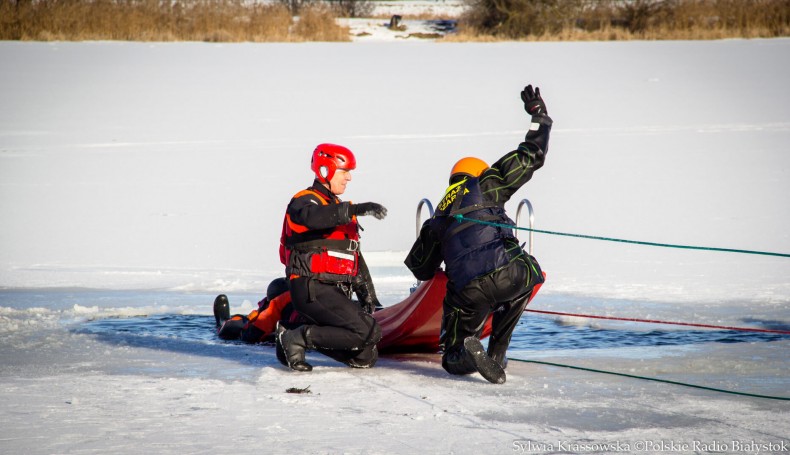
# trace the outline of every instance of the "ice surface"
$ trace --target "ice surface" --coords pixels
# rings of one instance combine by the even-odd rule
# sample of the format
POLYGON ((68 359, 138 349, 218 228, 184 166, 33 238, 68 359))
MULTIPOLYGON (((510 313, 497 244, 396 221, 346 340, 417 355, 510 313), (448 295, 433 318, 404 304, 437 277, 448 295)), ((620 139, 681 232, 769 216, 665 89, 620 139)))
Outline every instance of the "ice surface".
MULTIPOLYGON (((318 142, 339 142, 354 150, 360 163, 345 198, 384 203, 390 214, 384 221, 363 219, 363 246, 383 304, 400 302, 414 281, 401 262, 414 237, 416 202, 441 195, 450 163, 467 154, 493 161, 520 143, 528 123, 517 94, 529 82, 540 86, 555 122, 547 164, 508 206, 513 216, 519 199, 530 198, 539 229, 666 243, 790 253, 787 200, 790 178, 790 92, 786 83, 790 39, 689 42, 443 44, 378 42, 334 44, 80 43, 0 43, 0 245, 0 452, 18 453, 215 453, 231 447, 240 452, 389 453, 613 452, 616 442, 627 452, 668 452, 672 443, 689 445, 683 452, 743 452, 741 443, 787 444, 790 427, 786 402, 736 396, 639 380, 511 361, 505 386, 493 386, 478 376, 448 378, 434 357, 386 358, 372 370, 350 370, 311 354, 316 370, 304 376, 281 369, 270 347, 247 346, 194 336, 210 318, 213 295, 227 292, 235 312, 251 309, 271 279, 283 273, 276 254, 283 211, 291 195, 311 182, 307 156, 318 142), (115 321, 131 323, 146 319, 184 324, 172 334, 89 329, 115 321), (285 394, 286 388, 308 386, 311 394, 285 394)), ((790 259, 651 247, 535 234, 535 253, 549 277, 532 309, 737 326, 790 327, 790 259)), ((685 337, 688 329, 527 314, 564 335, 607 330, 621 335, 619 343, 572 348, 519 331, 510 355, 763 394, 788 396, 788 340, 687 342, 668 346, 623 345, 622 341, 662 329, 664 338, 685 337)))

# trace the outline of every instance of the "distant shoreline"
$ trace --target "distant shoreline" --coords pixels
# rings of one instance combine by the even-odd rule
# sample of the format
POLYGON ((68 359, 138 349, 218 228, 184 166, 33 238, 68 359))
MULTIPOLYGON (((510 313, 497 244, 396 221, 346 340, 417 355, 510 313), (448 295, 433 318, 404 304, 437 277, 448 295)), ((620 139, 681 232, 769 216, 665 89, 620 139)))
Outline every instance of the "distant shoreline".
POLYGON ((358 0, 347 5, 328 3, 304 3, 296 10, 295 4, 282 1, 243 4, 229 0, 189 3, 187 7, 178 2, 94 2, 85 0, 70 2, 0 2, 0 40, 23 41, 71 41, 208 42, 339 42, 377 40, 432 40, 454 42, 684 40, 710 40, 734 38, 770 38, 790 36, 790 13, 782 0, 745 0, 741 2, 682 0, 676 3, 656 2, 624 2, 620 0, 602 0, 586 6, 571 2, 561 2, 549 12, 539 4, 514 2, 510 10, 502 10, 489 0, 424 0, 382 1, 358 0), (453 27, 435 27, 435 21, 453 21, 453 27))

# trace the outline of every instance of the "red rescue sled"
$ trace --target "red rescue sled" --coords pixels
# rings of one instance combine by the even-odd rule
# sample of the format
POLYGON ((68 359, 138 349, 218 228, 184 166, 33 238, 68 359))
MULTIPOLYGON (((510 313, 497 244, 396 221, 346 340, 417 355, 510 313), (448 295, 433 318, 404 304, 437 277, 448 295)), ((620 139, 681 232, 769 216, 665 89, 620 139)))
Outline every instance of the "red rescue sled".
MULTIPOLYGON (((380 353, 435 353, 439 351, 439 339, 442 315, 442 305, 446 290, 447 276, 439 270, 433 278, 420 284, 417 289, 401 302, 373 313, 374 318, 378 321, 382 330, 382 339, 377 345, 380 353)), ((491 332, 491 316, 484 327, 481 339, 489 336, 491 332)), ((541 286, 537 284, 530 299, 534 298, 541 286)))

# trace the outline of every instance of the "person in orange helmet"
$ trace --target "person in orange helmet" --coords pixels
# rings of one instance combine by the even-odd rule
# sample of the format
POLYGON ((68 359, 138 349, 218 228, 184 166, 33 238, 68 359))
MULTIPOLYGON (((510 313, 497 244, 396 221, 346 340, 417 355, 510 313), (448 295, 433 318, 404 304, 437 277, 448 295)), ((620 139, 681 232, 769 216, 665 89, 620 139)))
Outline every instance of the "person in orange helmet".
POLYGON ((378 306, 372 281, 360 249, 359 223, 357 217, 369 215, 382 220, 388 212, 381 204, 370 202, 356 204, 339 200, 352 178, 351 173, 356 167, 356 157, 349 149, 341 145, 325 143, 317 146, 312 155, 311 168, 315 175, 313 185, 295 194, 287 206, 283 224, 280 252, 281 262, 285 265, 293 306, 306 321, 304 325, 290 330, 281 325, 277 330, 276 338, 278 357, 283 364, 296 371, 312 371, 312 366, 306 360, 305 351, 315 350, 356 369, 373 367, 378 359, 376 344, 381 338, 381 329, 371 314, 378 306), (359 299, 359 303, 353 301, 351 297, 355 293, 359 299))
POLYGON ((553 122, 548 114, 539 89, 529 85, 520 93, 525 109, 531 116, 531 124, 524 141, 513 151, 507 153, 490 166, 480 158, 468 157, 459 160, 452 168, 448 187, 433 216, 424 222, 419 235, 404 262, 418 280, 430 280, 443 261, 448 279, 446 296, 443 302, 443 317, 439 343, 443 347, 442 365, 447 372, 458 375, 480 372, 483 377, 493 383, 505 383, 506 352, 514 329, 536 285, 542 283, 544 278, 538 262, 520 246, 511 227, 516 224, 506 215, 504 205, 518 189, 531 179, 534 172, 543 166, 548 149, 549 135, 553 122), (492 331, 486 352, 479 339, 487 319, 493 312, 492 331))

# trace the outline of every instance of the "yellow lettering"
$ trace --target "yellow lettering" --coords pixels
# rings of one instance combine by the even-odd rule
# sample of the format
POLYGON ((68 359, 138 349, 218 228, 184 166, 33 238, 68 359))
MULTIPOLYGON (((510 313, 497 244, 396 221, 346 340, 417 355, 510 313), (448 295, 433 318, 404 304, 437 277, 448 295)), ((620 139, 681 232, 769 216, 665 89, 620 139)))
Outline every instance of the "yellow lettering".
POLYGON ((465 192, 462 194, 466 194, 470 191, 466 187, 462 186, 466 181, 466 179, 461 181, 454 184, 447 189, 444 196, 438 206, 438 210, 443 210, 453 203, 457 196, 459 191, 463 187, 465 192))
POLYGON ((438 207, 439 210, 443 210, 454 202, 458 194, 460 187, 455 187, 450 190, 445 196, 440 203, 438 207))

